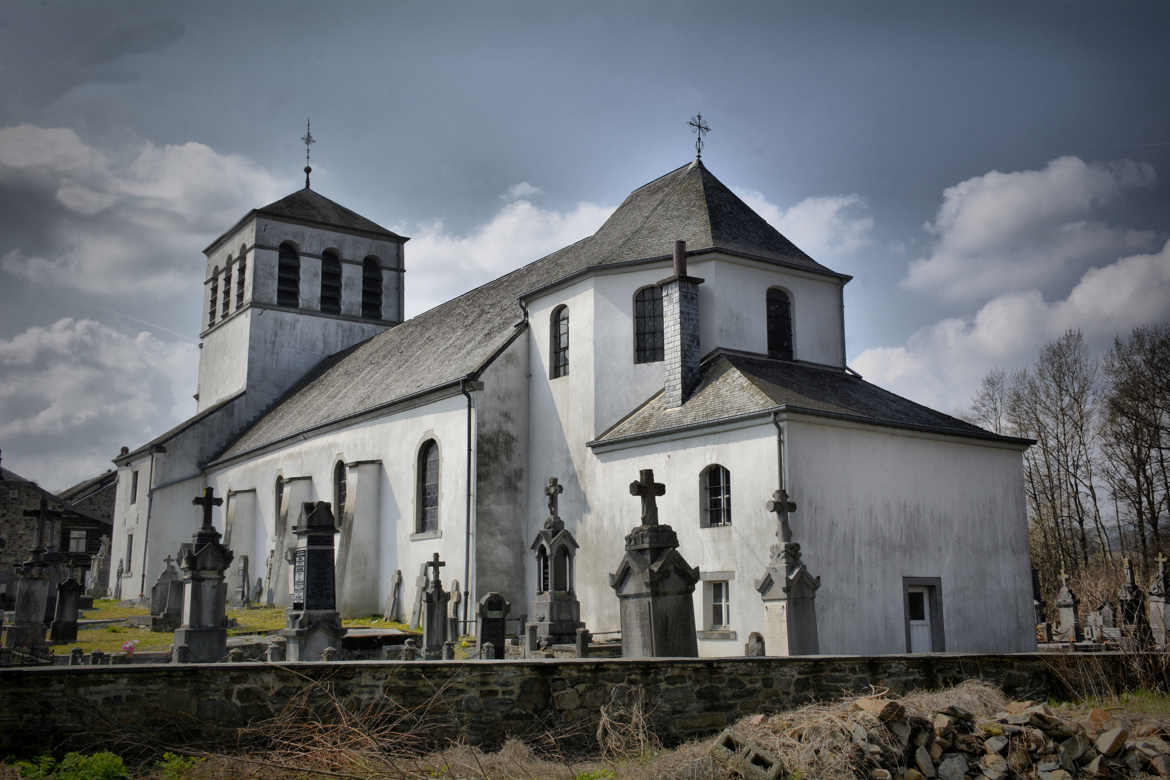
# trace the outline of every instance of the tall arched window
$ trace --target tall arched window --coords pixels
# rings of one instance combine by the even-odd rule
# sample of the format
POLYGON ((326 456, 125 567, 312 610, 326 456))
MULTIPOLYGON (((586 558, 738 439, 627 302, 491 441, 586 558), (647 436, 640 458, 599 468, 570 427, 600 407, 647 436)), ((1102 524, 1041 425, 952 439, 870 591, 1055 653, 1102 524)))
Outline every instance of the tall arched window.
POLYGON ((246 247, 241 245, 240 251, 237 263, 236 280, 236 306, 237 310, 243 307, 245 295, 246 257, 246 247))
POLYGON ((225 265, 224 274, 222 302, 221 318, 226 319, 230 313, 231 293, 231 257, 229 256, 225 265))
POLYGON ((719 464, 713 464, 702 471, 700 475, 701 509, 701 527, 727 526, 731 524, 731 509, 730 472, 719 464))
POLYGON ((766 293, 767 345, 769 357, 789 360, 793 360, 793 340, 791 306, 790 298, 784 290, 777 288, 769 288, 766 293))
POLYGON ((568 550, 563 546, 557 545, 553 556, 552 577, 552 587, 554 591, 566 592, 571 590, 570 556, 568 550))
POLYGON ((216 321, 219 275, 219 269, 216 265, 212 271, 210 279, 210 295, 208 313, 208 327, 213 326, 216 321))
POLYGON ((291 243, 283 243, 279 249, 277 291, 277 305, 296 308, 299 304, 300 265, 298 252, 291 243))
POLYGON ((362 305, 362 318, 382 319, 382 271, 378 257, 370 256, 363 261, 362 305))
POLYGON ((322 255, 320 302, 321 312, 331 314, 341 314, 341 294, 342 276, 341 263, 337 252, 333 250, 326 250, 322 255))
POLYGON ((548 592, 550 588, 550 574, 549 559, 547 549, 542 545, 538 548, 537 555, 537 593, 544 593, 548 592))
POLYGON ((569 374, 568 352, 569 348, 569 313, 566 305, 560 305, 553 310, 550 320, 550 378, 557 378, 569 374))
POLYGON ((416 500, 417 512, 416 533, 430 533, 438 530, 439 474, 439 453, 436 441, 429 438, 421 447, 418 454, 416 500))
POLYGON ((664 358, 664 331, 661 287, 654 285, 639 289, 634 295, 635 363, 661 362, 664 358))
POLYGON ((284 481, 282 476, 276 476, 274 492, 275 510, 275 515, 279 524, 281 517, 281 507, 283 498, 284 486, 284 481))
POLYGON ((346 467, 344 463, 340 461, 335 464, 333 477, 334 497, 334 514, 339 528, 344 520, 344 514, 347 494, 346 491, 346 467))

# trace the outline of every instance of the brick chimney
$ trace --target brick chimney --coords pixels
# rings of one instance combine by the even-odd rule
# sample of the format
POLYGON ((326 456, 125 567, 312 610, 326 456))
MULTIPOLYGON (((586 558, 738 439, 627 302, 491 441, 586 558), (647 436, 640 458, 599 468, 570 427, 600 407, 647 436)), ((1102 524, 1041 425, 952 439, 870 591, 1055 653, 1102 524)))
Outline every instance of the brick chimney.
POLYGON ((686 241, 675 241, 673 260, 673 275, 661 282, 664 328, 664 398, 666 408, 677 408, 685 402, 698 384, 700 376, 700 348, 698 286, 704 280, 687 275, 686 256, 686 241))

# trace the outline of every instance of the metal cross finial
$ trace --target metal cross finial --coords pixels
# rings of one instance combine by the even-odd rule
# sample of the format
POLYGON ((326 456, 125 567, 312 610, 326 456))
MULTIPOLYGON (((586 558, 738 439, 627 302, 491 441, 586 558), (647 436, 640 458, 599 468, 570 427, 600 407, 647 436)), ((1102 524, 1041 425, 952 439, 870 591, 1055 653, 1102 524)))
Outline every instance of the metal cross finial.
POLYGON ((654 481, 652 469, 642 469, 639 473, 639 480, 630 483, 629 487, 631 495, 641 496, 642 508, 641 524, 645 526, 658 526, 658 510, 655 497, 664 495, 666 491, 666 485, 654 481))
POLYGON ((697 136, 696 141, 696 159, 701 161, 701 153, 704 143, 703 137, 705 133, 709 133, 711 129, 703 120, 701 113, 699 113, 688 122, 688 125, 692 127, 697 136))
POLYGON ((551 477, 544 492, 548 498, 548 507, 550 519, 556 519, 560 516, 558 512, 559 494, 564 493, 564 487, 560 485, 556 477, 551 477))
POLYGON ((212 520, 212 512, 214 506, 218 506, 223 504, 223 498, 214 496, 214 489, 209 486, 205 488, 203 495, 195 498, 191 501, 195 505, 202 506, 203 512, 203 530, 213 529, 212 520))
POLYGON ((780 520, 780 526, 781 541, 786 544, 792 542, 792 533, 789 523, 789 513, 795 512, 797 508, 795 503, 790 500, 786 491, 782 488, 773 493, 773 499, 766 502, 767 511, 776 513, 780 520))
POLYGON ((310 145, 316 142, 311 133, 311 128, 310 121, 307 117, 306 124, 306 133, 301 139, 306 147, 306 165, 304 169, 306 180, 305 188, 309 189, 309 176, 311 172, 310 159, 310 145))

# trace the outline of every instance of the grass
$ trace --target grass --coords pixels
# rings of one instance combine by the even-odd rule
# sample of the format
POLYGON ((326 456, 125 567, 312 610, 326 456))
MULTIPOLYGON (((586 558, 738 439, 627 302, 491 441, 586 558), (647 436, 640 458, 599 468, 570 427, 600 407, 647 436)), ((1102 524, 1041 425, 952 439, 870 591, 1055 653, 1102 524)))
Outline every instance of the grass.
POLYGON ((1096 697, 1092 696, 1069 702, 1049 702, 1050 706, 1065 710, 1071 710, 1076 712, 1097 709, 1122 710, 1130 714, 1148 717, 1170 717, 1170 695, 1146 689, 1138 689, 1133 691, 1125 692, 1116 697, 1096 697))

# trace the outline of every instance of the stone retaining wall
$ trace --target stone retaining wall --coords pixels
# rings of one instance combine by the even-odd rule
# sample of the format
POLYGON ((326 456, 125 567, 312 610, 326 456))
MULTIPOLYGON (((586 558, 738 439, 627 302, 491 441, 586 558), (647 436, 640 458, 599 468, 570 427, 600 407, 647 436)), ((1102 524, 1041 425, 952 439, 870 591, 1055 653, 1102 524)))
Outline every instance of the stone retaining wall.
POLYGON ((1066 678, 1078 674, 1117 679, 1126 674, 1127 658, 1121 654, 1071 655, 1039 654, 982 655, 942 654, 925 656, 681 659, 600 659, 440 662, 257 663, 29 668, 0 670, 0 755, 32 755, 48 750, 118 744, 124 735, 159 746, 213 744, 222 751, 247 743, 248 733, 236 731, 278 714, 297 697, 324 711, 339 703, 355 712, 391 704, 411 710, 420 730, 430 726, 437 742, 457 738, 492 749, 509 736, 576 733, 582 746, 592 742, 601 708, 615 697, 644 696, 652 727, 667 744, 714 733, 745 714, 785 710, 809 701, 869 692, 871 685, 889 689, 896 695, 912 689, 946 686, 975 677, 999 685, 1011 696, 1035 698, 1064 695, 1066 678))

